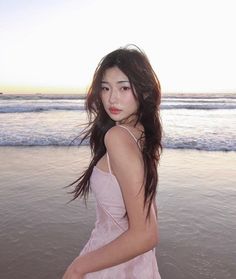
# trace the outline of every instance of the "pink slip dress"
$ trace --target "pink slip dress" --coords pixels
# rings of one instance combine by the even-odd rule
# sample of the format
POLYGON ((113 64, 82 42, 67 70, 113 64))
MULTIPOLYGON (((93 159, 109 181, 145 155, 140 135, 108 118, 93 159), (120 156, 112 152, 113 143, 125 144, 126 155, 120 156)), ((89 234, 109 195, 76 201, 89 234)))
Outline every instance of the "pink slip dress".
MULTIPOLYGON (((94 229, 92 230, 90 238, 78 256, 80 256, 97 249, 107 244, 118 237, 128 229, 128 219, 123 217, 126 212, 121 190, 118 182, 115 176, 112 174, 109 159, 108 153, 106 153, 109 172, 102 171, 98 167, 94 167, 90 180, 90 185, 96 201, 96 220, 94 229)), ((125 262, 99 271, 88 273, 84 276, 84 279, 161 279, 158 269, 155 252, 155 247, 153 249, 130 260, 125 262)), ((126 126, 118 125, 127 130, 137 143, 138 144, 137 140, 130 130, 126 126)), ((152 208, 154 212, 155 211, 152 205, 152 208)))

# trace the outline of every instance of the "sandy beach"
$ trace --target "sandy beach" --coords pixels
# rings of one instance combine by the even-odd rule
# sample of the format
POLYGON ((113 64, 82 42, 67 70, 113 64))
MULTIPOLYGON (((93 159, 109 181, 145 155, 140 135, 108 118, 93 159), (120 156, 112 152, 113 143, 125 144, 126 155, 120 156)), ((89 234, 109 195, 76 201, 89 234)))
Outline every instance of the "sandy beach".
MULTIPOLYGON (((89 199, 87 210, 82 200, 66 204, 71 197, 63 187, 73 181, 87 164, 90 156, 88 147, 84 146, 79 149, 74 147, 0 147, 1 164, 0 169, 0 248, 0 278, 9 279, 49 279, 56 279, 61 277, 65 268, 78 254, 88 239, 95 222, 95 201, 92 194, 89 199)), ((236 152, 212 152, 192 150, 177 150, 165 149, 162 158, 159 168, 160 180, 157 199, 159 211, 160 243, 156 249, 159 268, 163 279, 227 279, 236 277, 235 259, 236 255, 236 207, 235 203, 236 193, 236 174, 235 170, 236 162, 236 152)))

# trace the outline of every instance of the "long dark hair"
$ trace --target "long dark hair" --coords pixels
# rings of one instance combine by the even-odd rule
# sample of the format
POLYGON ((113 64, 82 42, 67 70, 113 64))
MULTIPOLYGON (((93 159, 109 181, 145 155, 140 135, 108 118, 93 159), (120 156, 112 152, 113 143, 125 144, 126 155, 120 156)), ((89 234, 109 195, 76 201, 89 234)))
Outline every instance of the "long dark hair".
POLYGON ((79 178, 67 186, 76 184, 74 190, 70 192, 73 196, 72 201, 79 197, 84 197, 85 203, 90 190, 90 177, 94 167, 102 156, 106 153, 106 148, 104 142, 104 137, 106 133, 111 127, 115 126, 115 122, 109 117, 105 111, 100 98, 101 82, 104 74, 107 69, 116 66, 128 77, 129 81, 139 103, 137 115, 137 123, 140 122, 144 128, 144 142, 142 150, 145 177, 144 184, 145 189, 144 206, 148 203, 148 211, 146 217, 150 216, 150 209, 152 202, 156 195, 157 190, 158 178, 157 166, 159 162, 162 149, 162 128, 160 116, 161 90, 159 81, 145 53, 137 47, 133 48, 129 46, 120 48, 110 53, 102 58, 95 71, 91 85, 88 92, 85 104, 89 119, 86 128, 82 131, 80 145, 84 140, 88 140, 91 148, 92 158, 88 167, 79 178))

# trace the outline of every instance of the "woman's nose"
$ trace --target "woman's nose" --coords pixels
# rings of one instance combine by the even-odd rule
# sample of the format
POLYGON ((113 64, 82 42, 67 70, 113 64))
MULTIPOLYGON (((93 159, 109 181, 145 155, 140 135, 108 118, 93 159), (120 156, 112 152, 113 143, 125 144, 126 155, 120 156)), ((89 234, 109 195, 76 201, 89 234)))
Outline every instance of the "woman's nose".
POLYGON ((110 99, 109 97, 109 102, 112 104, 117 103, 118 99, 118 91, 116 90, 111 90, 110 99))

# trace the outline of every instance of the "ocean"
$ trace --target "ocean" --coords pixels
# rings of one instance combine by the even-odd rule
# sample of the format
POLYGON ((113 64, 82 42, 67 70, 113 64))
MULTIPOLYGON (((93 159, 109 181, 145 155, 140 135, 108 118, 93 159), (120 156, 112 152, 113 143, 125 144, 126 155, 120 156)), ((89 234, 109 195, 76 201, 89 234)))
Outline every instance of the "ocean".
MULTIPOLYGON (((78 136, 81 129, 80 125, 86 122, 86 113, 84 109, 84 99, 79 95, 52 95, 46 94, 18 95, 2 94, 0 97, 0 146, 59 146, 78 145, 79 139, 71 143, 78 136)), ((173 149, 193 149, 211 151, 236 151, 236 94, 182 94, 163 94, 161 106, 161 117, 163 125, 164 134, 163 139, 163 147, 173 149)))

